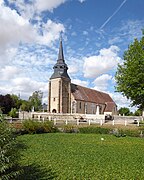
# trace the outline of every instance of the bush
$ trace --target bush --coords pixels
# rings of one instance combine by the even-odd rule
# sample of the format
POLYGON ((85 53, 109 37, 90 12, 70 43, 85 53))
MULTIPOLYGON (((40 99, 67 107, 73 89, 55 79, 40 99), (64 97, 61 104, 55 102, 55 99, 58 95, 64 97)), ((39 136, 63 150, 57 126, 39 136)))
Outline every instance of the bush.
POLYGON ((70 125, 65 125, 62 130, 64 131, 62 132, 68 133, 72 133, 76 132, 76 128, 75 130, 74 126, 70 125))
POLYGON ((8 123, 5 122, 2 115, 0 115, 0 179, 3 180, 15 179, 17 175, 19 175, 21 171, 19 166, 18 161, 20 157, 20 152, 19 154, 20 147, 21 147, 14 134, 13 130, 9 127, 8 123))
POLYGON ((120 129, 119 131, 122 136, 127 135, 125 136, 136 137, 140 137, 140 130, 138 129, 120 129))
POLYGON ((43 128, 45 133, 52 133, 59 132, 58 128, 55 126, 54 125, 52 121, 45 121, 43 124, 43 128))
POLYGON ((25 120, 23 123, 23 131, 24 131, 30 134, 33 134, 38 133, 36 134, 43 133, 47 133, 56 132, 58 131, 57 126, 56 128, 53 124, 53 122, 49 121, 41 122, 29 119, 30 120, 25 120))
POLYGON ((82 133, 86 133, 87 134, 91 133, 98 134, 109 134, 111 130, 110 128, 96 127, 81 127, 80 129, 79 127, 79 132, 82 133))

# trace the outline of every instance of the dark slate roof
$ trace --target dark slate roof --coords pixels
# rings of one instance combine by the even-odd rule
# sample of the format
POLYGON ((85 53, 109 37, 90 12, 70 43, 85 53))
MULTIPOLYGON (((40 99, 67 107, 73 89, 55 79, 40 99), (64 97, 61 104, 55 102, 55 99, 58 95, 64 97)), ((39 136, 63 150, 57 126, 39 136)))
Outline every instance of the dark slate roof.
POLYGON ((66 78, 70 80, 70 78, 67 72, 68 68, 66 63, 65 63, 63 51, 62 40, 60 40, 59 51, 58 55, 58 59, 56 63, 53 68, 54 70, 54 72, 50 78, 50 79, 61 78, 66 78))
POLYGON ((80 86, 75 84, 71 84, 71 91, 75 99, 78 100, 89 102, 100 104, 105 104, 109 105, 110 104, 112 108, 112 103, 114 108, 115 104, 115 103, 109 95, 109 94, 102 92, 92 89, 80 86))

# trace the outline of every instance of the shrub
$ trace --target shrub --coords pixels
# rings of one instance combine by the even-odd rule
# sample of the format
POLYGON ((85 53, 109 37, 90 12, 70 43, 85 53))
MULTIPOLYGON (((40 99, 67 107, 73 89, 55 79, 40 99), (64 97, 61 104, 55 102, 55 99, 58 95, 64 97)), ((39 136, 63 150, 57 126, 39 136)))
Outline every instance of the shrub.
POLYGON ((8 123, 5 122, 2 115, 0 115, 0 179, 4 180, 15 179, 17 175, 19 175, 21 171, 19 166, 18 161, 20 157, 20 152, 19 154, 20 147, 21 147, 14 134, 12 129, 9 127, 8 123))
POLYGON ((30 134, 33 134, 38 133, 36 134, 43 133, 47 133, 56 132, 58 131, 57 127, 53 125, 53 122, 49 121, 41 122, 29 119, 30 120, 25 120, 23 123, 23 131, 25 131, 30 134))
POLYGON ((125 136, 136 137, 140 137, 140 130, 138 129, 120 129, 119 131, 122 136, 127 135, 125 136))
POLYGON ((92 126, 88 127, 83 127, 79 128, 79 132, 82 133, 86 133, 87 134, 91 133, 98 134, 109 134, 111 130, 110 128, 97 127, 93 127, 92 126))
POLYGON ((70 125, 65 125, 63 128, 63 132, 68 133, 72 133, 76 132, 76 128, 75 130, 74 126, 70 125))
POLYGON ((52 121, 45 121, 43 124, 44 132, 48 133, 59 132, 58 128, 55 126, 54 125, 52 121))
POLYGON ((29 133, 29 134, 33 134, 37 132, 38 128, 41 128, 40 122, 31 120, 30 118, 29 120, 25 120, 23 123, 23 129, 29 133))

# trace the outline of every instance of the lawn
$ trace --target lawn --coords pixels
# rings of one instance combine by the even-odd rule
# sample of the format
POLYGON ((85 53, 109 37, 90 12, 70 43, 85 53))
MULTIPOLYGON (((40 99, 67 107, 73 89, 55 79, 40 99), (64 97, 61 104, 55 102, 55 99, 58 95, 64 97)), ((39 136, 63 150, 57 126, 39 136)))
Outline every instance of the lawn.
POLYGON ((112 135, 81 134, 52 133, 46 133, 48 134, 43 134, 27 135, 19 136, 19 139, 25 143, 27 147, 23 152, 21 163, 25 168, 25 179, 54 179, 69 180, 73 179, 80 180, 114 180, 140 180, 144 179, 144 138, 137 138, 123 137, 119 138, 112 135))

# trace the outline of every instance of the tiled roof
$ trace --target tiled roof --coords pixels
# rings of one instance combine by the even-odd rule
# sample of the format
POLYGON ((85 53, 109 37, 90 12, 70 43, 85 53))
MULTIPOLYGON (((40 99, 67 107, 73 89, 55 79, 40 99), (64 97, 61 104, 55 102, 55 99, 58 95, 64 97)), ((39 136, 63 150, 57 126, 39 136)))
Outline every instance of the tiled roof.
POLYGON ((78 100, 89 102, 100 104, 106 104, 106 102, 109 103, 107 102, 112 102, 110 103, 115 105, 114 101, 112 99, 108 94, 92 89, 80 86, 75 84, 71 84, 71 91, 75 99, 78 100))
POLYGON ((105 112, 111 112, 114 108, 116 106, 114 102, 106 102, 106 105, 105 112))

